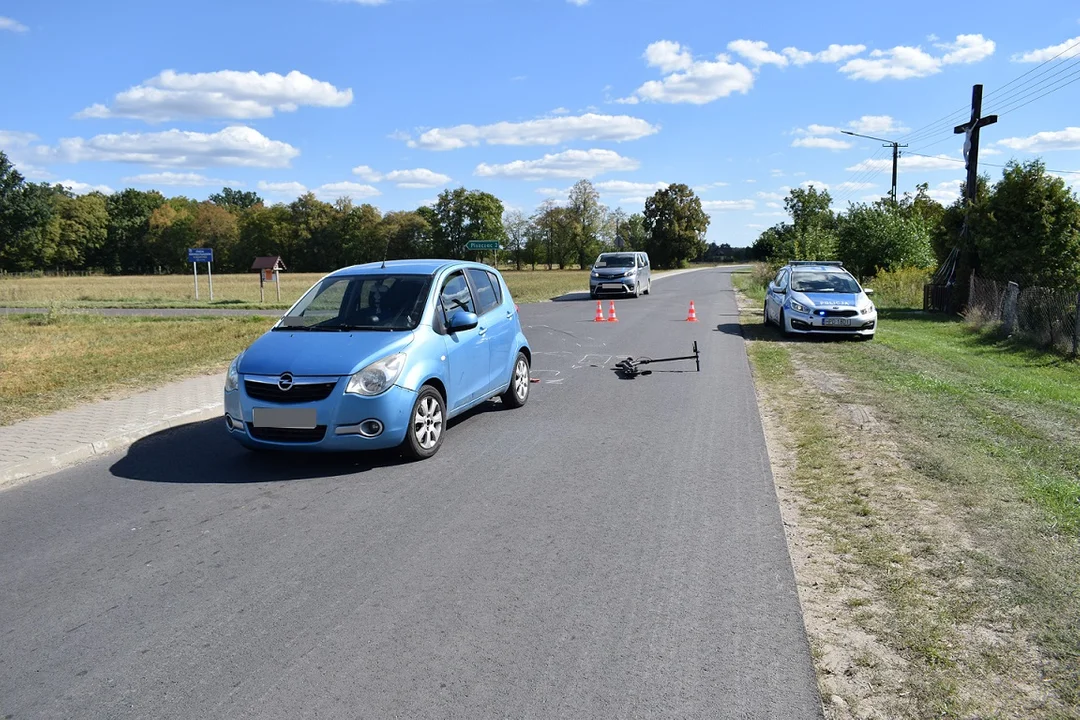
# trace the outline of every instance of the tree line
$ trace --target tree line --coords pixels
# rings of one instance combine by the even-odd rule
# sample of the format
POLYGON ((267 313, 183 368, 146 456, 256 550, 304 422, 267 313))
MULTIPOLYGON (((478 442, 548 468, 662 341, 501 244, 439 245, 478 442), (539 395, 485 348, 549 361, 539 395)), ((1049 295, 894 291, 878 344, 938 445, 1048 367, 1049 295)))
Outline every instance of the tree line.
POLYGON ((585 179, 573 185, 564 204, 548 200, 530 214, 517 210, 506 211, 502 201, 490 193, 462 188, 444 190, 433 204, 406 211, 382 212, 370 203, 356 204, 346 197, 327 204, 308 192, 290 203, 268 204, 254 192, 227 188, 203 201, 180 196, 170 198, 155 190, 126 189, 109 195, 96 192, 78 196, 61 186, 27 182, 0 151, 0 271, 98 271, 115 275, 186 272, 186 250, 197 247, 214 249, 215 271, 246 272, 256 256, 281 255, 290 271, 322 272, 357 263, 421 257, 474 258, 465 248, 470 241, 499 241, 516 267, 588 267, 599 252, 615 249, 646 250, 657 267, 677 267, 693 260, 734 258, 735 249, 704 242, 709 220, 693 190, 677 183, 654 193, 639 214, 604 207, 593 184, 585 179))
POLYGON ((846 211, 834 213, 829 192, 812 187, 792 189, 784 202, 791 220, 764 230, 751 248, 754 258, 774 262, 820 259, 840 259, 853 274, 866 279, 881 271, 893 271, 908 267, 929 269, 942 264, 955 248, 959 250, 958 278, 964 283, 971 270, 995 279, 1015 281, 1021 285, 1073 290, 1080 288, 1080 202, 1062 179, 1048 172, 1040 159, 1024 163, 1009 162, 997 184, 985 176, 979 178, 976 196, 970 204, 961 198, 946 207, 929 197, 927 184, 919 185, 916 193, 897 200, 885 198, 872 203, 851 203, 846 211))

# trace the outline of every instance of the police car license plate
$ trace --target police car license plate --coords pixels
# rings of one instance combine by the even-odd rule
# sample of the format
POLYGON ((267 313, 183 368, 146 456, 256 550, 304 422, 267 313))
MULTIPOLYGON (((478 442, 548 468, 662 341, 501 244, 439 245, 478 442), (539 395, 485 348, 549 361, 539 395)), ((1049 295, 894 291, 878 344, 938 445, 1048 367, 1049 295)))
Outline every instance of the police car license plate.
POLYGON ((253 426, 261 428, 296 429, 314 429, 317 424, 316 408, 253 408, 253 426))
POLYGON ((823 319, 823 325, 828 326, 849 326, 850 322, 848 318, 827 317, 823 319))

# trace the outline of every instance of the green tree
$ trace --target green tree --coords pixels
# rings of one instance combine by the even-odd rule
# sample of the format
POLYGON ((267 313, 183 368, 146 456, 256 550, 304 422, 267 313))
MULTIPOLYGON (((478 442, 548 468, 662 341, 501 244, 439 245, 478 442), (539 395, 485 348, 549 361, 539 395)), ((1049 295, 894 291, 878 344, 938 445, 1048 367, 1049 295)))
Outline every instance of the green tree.
POLYGON ((870 205, 855 204, 840 218, 836 247, 838 257, 849 271, 859 277, 870 277, 880 270, 893 271, 906 267, 929 268, 935 263, 930 240, 930 231, 920 216, 906 211, 889 200, 880 200, 870 205))
POLYGON ((980 223, 975 234, 981 272, 995 277, 1015 281, 1022 286, 1041 286, 1053 288, 1076 289, 1080 284, 1080 204, 1061 178, 1048 174, 1042 161, 1035 160, 1025 163, 1010 162, 986 202, 984 222, 980 223))
POLYGON ((55 232, 49 232, 49 227, 53 214, 55 189, 43 184, 26 183, 4 153, 0 151, 0 269, 19 271, 25 271, 44 268, 52 262, 55 251, 55 232))
POLYGON ((310 192, 303 195, 289 205, 292 234, 293 269, 302 272, 323 272, 341 267, 345 264, 345 254, 342 241, 340 216, 351 211, 351 201, 337 207, 319 200, 310 192))
POLYGON ((434 206, 434 222, 429 222, 432 228, 433 249, 435 254, 448 258, 459 259, 465 256, 465 244, 471 241, 496 241, 501 242, 505 239, 502 218, 504 209, 501 201, 493 195, 480 191, 469 191, 462 187, 452 190, 445 190, 439 196, 434 206))
POLYGON ((282 256, 287 268, 291 268, 293 260, 291 233, 291 215, 288 207, 282 204, 276 204, 270 207, 255 206, 241 216, 239 222, 239 234, 234 263, 238 271, 248 271, 255 257, 282 256))
POLYGON ((389 212, 379 221, 377 235, 387 251, 387 257, 394 259, 404 259, 422 257, 427 254, 426 250, 430 227, 423 215, 415 211, 401 211, 397 212, 389 212))
POLYGON ((529 218, 519 210, 510 210, 503 217, 504 234, 506 238, 506 248, 510 253, 517 270, 521 270, 527 245, 530 225, 529 218))
POLYGON ((234 212, 248 209, 259 204, 263 204, 263 200, 253 191, 242 191, 227 187, 225 187, 221 192, 212 194, 208 197, 208 201, 218 206, 234 212))
POLYGON ((672 184, 668 188, 660 190, 645 201, 644 226, 649 236, 647 247, 652 264, 659 268, 679 267, 702 254, 705 246, 705 234, 710 222, 709 216, 703 211, 700 200, 686 184, 672 184))
POLYGON ((787 259, 806 260, 826 260, 834 257, 836 241, 836 219, 831 208, 832 199, 827 190, 818 191, 813 185, 803 188, 793 188, 783 203, 792 219, 791 228, 791 242, 792 256, 787 259))
POLYGON ((86 267, 87 254, 99 251, 107 239, 108 219, 105 196, 96 192, 81 196, 73 196, 68 193, 57 192, 53 196, 53 220, 56 234, 54 256, 51 264, 62 269, 74 270, 86 267))
POLYGON ((106 243, 91 261, 91 265, 115 274, 144 274, 153 272, 156 266, 150 239, 150 217, 153 211, 165 203, 165 199, 158 191, 141 191, 130 188, 109 196, 106 201, 109 218, 109 224, 106 243))
POLYGON ((590 266, 592 259, 597 256, 600 250, 600 238, 606 209, 599 202, 599 193, 588 179, 579 180, 571 189, 566 207, 566 217, 570 224, 571 244, 578 266, 584 268, 590 266))

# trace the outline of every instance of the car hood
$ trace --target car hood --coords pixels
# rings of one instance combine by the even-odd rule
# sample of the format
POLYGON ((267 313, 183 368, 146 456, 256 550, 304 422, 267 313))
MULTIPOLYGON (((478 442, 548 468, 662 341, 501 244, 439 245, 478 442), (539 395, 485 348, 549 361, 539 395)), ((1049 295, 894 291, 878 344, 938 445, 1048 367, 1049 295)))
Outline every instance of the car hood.
POLYGON ((799 293, 797 292, 793 295, 804 298, 815 307, 820 308, 832 308, 855 307, 859 306, 860 302, 861 293, 799 293))
POLYGON ((338 376, 351 375, 373 362, 403 349, 413 342, 414 331, 389 332, 360 331, 348 332, 322 332, 287 330, 269 331, 255 341, 244 353, 239 366, 240 374, 277 375, 287 371, 295 376, 338 376))
POLYGON ((635 268, 594 268, 593 272, 602 277, 620 277, 627 273, 635 270, 635 268))

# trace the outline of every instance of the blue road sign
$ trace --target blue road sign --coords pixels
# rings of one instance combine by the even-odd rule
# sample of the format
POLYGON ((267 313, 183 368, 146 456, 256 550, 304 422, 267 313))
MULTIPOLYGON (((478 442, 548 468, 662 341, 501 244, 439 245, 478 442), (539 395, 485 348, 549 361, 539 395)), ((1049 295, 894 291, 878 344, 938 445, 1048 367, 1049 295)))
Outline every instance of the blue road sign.
POLYGON ((192 248, 188 250, 188 262, 194 263, 197 262, 202 262, 213 263, 213 248, 192 248))

